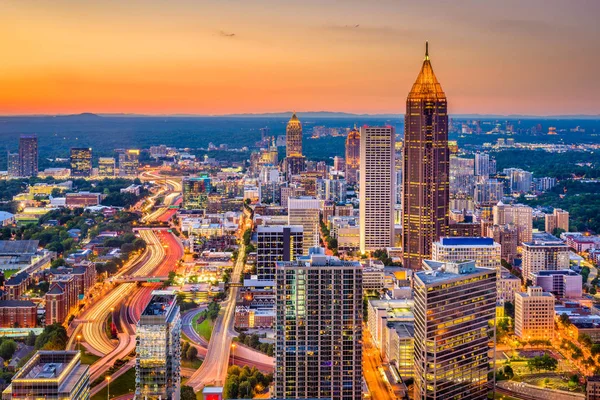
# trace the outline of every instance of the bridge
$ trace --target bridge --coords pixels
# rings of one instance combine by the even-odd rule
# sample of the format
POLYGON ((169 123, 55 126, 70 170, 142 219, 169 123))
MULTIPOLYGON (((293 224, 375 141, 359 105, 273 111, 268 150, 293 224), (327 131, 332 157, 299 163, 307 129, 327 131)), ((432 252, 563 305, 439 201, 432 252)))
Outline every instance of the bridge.
POLYGON ((150 276, 146 277, 140 276, 120 276, 118 277, 109 278, 109 282, 116 283, 140 282, 155 283, 168 281, 168 276, 150 276))

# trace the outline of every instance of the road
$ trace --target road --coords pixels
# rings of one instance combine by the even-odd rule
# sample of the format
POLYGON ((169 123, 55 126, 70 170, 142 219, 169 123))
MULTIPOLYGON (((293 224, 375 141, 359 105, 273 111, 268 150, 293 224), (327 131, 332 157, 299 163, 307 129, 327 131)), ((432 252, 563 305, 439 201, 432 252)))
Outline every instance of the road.
POLYGON ((504 394, 521 399, 530 400, 538 399, 555 400, 585 400, 586 396, 584 394, 541 388, 521 382, 505 381, 500 381, 496 383, 496 392, 500 394, 504 394))
POLYGON ((374 345, 369 330, 363 325, 363 374, 371 395, 371 399, 384 400, 395 400, 391 386, 385 381, 381 372, 381 360, 379 350, 374 345))
MULTIPOLYGON (((233 328, 233 324, 238 287, 230 286, 228 300, 222 303, 222 308, 215 322, 204 362, 188 381, 187 385, 193 387, 195 391, 199 391, 208 384, 223 385, 226 377, 229 364, 230 354, 232 339, 236 334, 233 328)), ((245 253, 245 247, 242 243, 239 254, 231 276, 231 283, 239 283, 244 266, 243 257, 245 253)))

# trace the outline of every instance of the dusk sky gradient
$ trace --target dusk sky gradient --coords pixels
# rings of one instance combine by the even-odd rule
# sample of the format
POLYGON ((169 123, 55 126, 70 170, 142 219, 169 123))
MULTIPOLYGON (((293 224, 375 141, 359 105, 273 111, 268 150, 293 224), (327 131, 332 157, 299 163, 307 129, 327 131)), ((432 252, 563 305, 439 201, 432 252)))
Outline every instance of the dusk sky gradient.
POLYGON ((514 0, 492 1, 470 0, 447 1, 363 0, 251 0, 173 1, 159 0, 99 1, 61 0, 52 2, 21 0, 1 2, 0 47, 0 114, 132 113, 155 114, 214 114, 325 110, 364 113, 404 113, 406 96, 419 71, 423 57, 425 40, 429 40, 432 66, 447 95, 451 114, 477 113, 496 114, 600 114, 600 0, 514 0))

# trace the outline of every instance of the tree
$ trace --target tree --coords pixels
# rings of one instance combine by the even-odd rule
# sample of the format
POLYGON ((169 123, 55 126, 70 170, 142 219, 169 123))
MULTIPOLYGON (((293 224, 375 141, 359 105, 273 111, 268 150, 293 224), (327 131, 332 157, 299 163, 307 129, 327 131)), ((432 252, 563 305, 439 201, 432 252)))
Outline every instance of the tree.
POLYGON ((509 380, 513 378, 514 376, 514 372, 511 366, 510 365, 506 365, 503 370, 504 374, 509 380))
POLYGON ((559 320, 562 324, 566 327, 570 326, 571 324, 569 317, 566 313, 564 313, 560 315, 559 320))
POLYGON ((34 332, 32 331, 30 331, 27 337, 26 341, 26 345, 30 346, 34 346, 36 341, 36 336, 34 332))
POLYGON ((5 360, 10 360, 17 349, 17 345, 15 341, 13 340, 4 340, 0 346, 0 357, 1 357, 5 360))
POLYGON ((224 398, 237 398, 238 396, 238 389, 239 385, 238 381, 237 376, 234 375, 227 378, 223 392, 224 398))
POLYGON ((252 398, 253 396, 253 389, 249 381, 245 380, 246 381, 242 381, 239 385, 238 392, 238 396, 242 398, 252 398))
POLYGON ((579 336, 579 342, 583 345, 590 349, 593 344, 593 342, 590 336, 586 334, 582 334, 580 335, 579 336))
POLYGON ((191 361, 192 361, 197 358, 198 353, 198 349, 194 346, 190 346, 186 353, 186 358, 191 361))
POLYGON ((180 389, 180 400, 196 400, 196 395, 192 387, 186 385, 182 385, 180 389))
POLYGON ((504 306, 505 314, 506 315, 512 318, 514 318, 514 307, 513 303, 509 302, 505 302, 504 306))

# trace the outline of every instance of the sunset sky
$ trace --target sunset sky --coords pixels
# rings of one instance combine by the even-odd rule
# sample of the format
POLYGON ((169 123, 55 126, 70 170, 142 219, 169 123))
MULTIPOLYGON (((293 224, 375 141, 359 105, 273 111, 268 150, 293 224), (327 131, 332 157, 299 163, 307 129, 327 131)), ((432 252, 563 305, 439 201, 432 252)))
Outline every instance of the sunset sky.
POLYGON ((55 1, 21 0, 0 2, 0 115, 76 113, 214 114, 325 110, 364 113, 404 113, 406 96, 419 70, 423 57, 425 40, 429 40, 433 68, 449 99, 449 113, 526 114, 600 114, 600 0, 423 1, 419 0, 197 0, 183 1, 151 0, 55 1))

